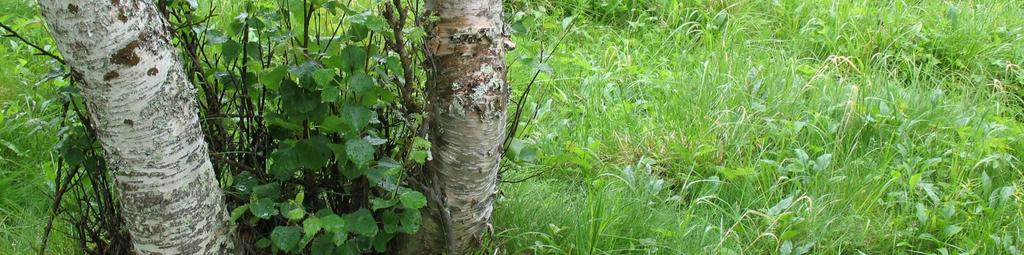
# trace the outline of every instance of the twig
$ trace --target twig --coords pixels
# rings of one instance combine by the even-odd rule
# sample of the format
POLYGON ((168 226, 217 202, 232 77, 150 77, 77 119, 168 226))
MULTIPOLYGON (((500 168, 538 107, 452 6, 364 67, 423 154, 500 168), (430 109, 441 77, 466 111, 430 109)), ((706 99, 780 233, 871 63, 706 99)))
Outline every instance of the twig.
POLYGON ((47 56, 57 61, 62 65, 66 65, 64 60, 58 56, 29 41, 10 27, 0 22, 0 28, 4 29, 8 34, 2 36, 7 37, 13 37, 18 39, 25 44, 39 51, 38 55, 39 54, 47 56))

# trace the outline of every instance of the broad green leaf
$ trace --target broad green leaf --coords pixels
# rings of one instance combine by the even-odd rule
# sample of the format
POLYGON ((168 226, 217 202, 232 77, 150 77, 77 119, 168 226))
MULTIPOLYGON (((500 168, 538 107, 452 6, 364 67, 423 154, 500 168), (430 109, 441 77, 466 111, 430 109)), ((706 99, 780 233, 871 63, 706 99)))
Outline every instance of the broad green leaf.
POLYGON ((335 86, 328 86, 322 90, 321 97, 321 101, 323 102, 330 103, 336 103, 341 95, 341 92, 339 88, 335 86))
POLYGON ((367 166, 369 162, 373 160, 374 156, 374 150, 373 146, 366 141, 362 139, 349 139, 346 143, 346 152, 349 159, 353 162, 360 166, 367 166))
POLYGON ((367 52, 357 45, 349 45, 341 51, 341 70, 348 72, 352 72, 355 70, 359 70, 363 67, 366 62, 367 58, 367 52))
POLYGON ((373 237, 373 243, 372 243, 374 251, 381 253, 386 252, 387 248, 387 245, 396 234, 390 233, 380 233, 373 237))
POLYGON ((306 218, 303 222, 303 231, 304 235, 310 237, 318 233, 322 228, 322 223, 320 218, 313 216, 306 218))
POLYGON ((260 80, 267 88, 275 91, 279 89, 282 81, 288 73, 287 71, 287 67, 283 65, 280 65, 272 69, 264 70, 260 77, 260 80))
POLYGON ((242 45, 237 42, 233 40, 229 40, 221 45, 222 49, 222 56, 225 62, 230 63, 234 62, 237 58, 241 50, 242 45))
POLYGON ((376 235, 378 231, 378 227, 377 223, 372 214, 367 208, 362 208, 346 216, 346 221, 348 224, 348 230, 353 233, 368 237, 376 235))
POLYGON ((270 183, 264 184, 253 187, 253 195, 258 198, 267 198, 273 200, 279 198, 280 194, 280 183, 276 182, 272 182, 270 183))
POLYGON ((347 224, 345 219, 337 215, 332 213, 320 218, 320 222, 324 230, 328 232, 343 232, 347 231, 347 224))
POLYGON ((345 245, 348 239, 348 232, 346 231, 341 231, 337 232, 332 233, 332 240, 335 245, 340 247, 345 245))
POLYGON ((371 207, 371 209, 376 210, 382 209, 385 208, 389 208, 393 206, 399 202, 400 201, 386 199, 377 197, 370 199, 371 207))
POLYGON ((289 80, 285 80, 282 84, 280 90, 282 105, 285 111, 293 117, 298 116, 302 116, 316 109, 319 104, 321 97, 318 91, 309 90, 301 87, 289 80))
POLYGON ((331 150, 328 146, 329 140, 323 136, 316 136, 311 138, 298 141, 293 148, 299 165, 308 169, 318 169, 326 165, 330 157, 331 150))
POLYGON ((312 72, 312 76, 314 80, 319 87, 324 88, 330 86, 330 83, 334 78, 336 71, 330 68, 321 68, 323 69, 318 69, 312 72))
POLYGON ((280 181, 287 181, 296 176, 300 166, 303 163, 299 160, 300 156, 293 147, 285 147, 275 149, 271 154, 272 163, 268 171, 273 176, 280 181))
POLYGON ((422 218, 420 210, 416 209, 406 209, 402 211, 400 221, 400 225, 398 231, 403 233, 407 233, 409 234, 414 233, 419 230, 419 228, 422 222, 422 218))
POLYGON ((373 88, 374 84, 372 77, 362 72, 355 72, 349 79, 350 87, 355 94, 359 95, 363 95, 373 88))
POLYGON ((365 107, 358 105, 353 105, 349 104, 344 107, 341 112, 341 118, 350 129, 354 131, 358 131, 361 130, 368 125, 372 114, 370 110, 365 107))
POLYGON ((366 17, 364 25, 372 31, 379 32, 388 32, 389 28, 385 20, 381 17, 377 15, 370 15, 366 17))
POLYGON ((345 131, 344 126, 345 124, 341 117, 335 116, 328 116, 320 126, 320 130, 324 132, 335 133, 345 131))
POLYGON ((326 235, 320 235, 315 238, 312 242, 311 249, 311 255, 329 255, 334 254, 335 246, 331 241, 326 235))
POLYGON ((271 246, 271 240, 266 238, 260 238, 256 243, 256 247, 262 249, 263 249, 267 248, 271 246))
POLYGON ((417 150, 412 152, 411 152, 410 156, 413 160, 415 162, 421 165, 425 163, 427 158, 429 154, 429 152, 421 150, 417 150))
POLYGON ((268 219, 273 216, 278 214, 277 208, 272 200, 265 198, 263 198, 251 203, 249 208, 255 217, 262 219, 268 219))
POLYGON ((240 218, 245 214, 245 212, 249 211, 249 204, 244 204, 232 210, 231 217, 232 221, 236 221, 240 218))
POLYGON ((286 251, 291 251, 295 249, 301 238, 301 234, 302 230, 298 227, 292 226, 278 226, 274 228, 271 234, 271 239, 275 247, 281 250, 286 251))
POLYGON ((298 206, 286 212, 286 216, 289 220, 296 221, 302 219, 305 215, 306 211, 300 206, 298 206))
POLYGON ((219 30, 210 28, 204 30, 205 34, 206 32, 207 41, 208 43, 216 45, 222 44, 228 41, 229 37, 219 30))
POLYGON ((422 193, 415 191, 410 191, 400 194, 400 198, 402 205, 406 208, 414 209, 418 209, 424 207, 427 203, 426 197, 422 193))
POLYGON ((391 210, 389 210, 384 212, 383 216, 381 218, 381 225, 383 225, 382 229, 384 233, 394 233, 398 230, 400 222, 400 218, 398 214, 391 210))
POLYGON ((914 189, 916 189, 918 183, 921 181, 923 173, 918 173, 911 176, 908 182, 909 188, 914 189))

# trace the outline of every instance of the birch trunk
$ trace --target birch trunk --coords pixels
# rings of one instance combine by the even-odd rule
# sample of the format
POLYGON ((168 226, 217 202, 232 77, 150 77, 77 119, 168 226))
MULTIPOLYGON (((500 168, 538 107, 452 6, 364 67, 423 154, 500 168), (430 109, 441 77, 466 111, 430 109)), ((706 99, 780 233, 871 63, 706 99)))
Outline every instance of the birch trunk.
POLYGON ((485 233, 490 230, 490 219, 497 188, 497 176, 505 133, 508 90, 506 79, 505 50, 508 38, 502 18, 502 0, 427 0, 424 5, 428 15, 439 17, 427 25, 428 34, 425 67, 428 72, 429 139, 432 143, 432 159, 427 165, 425 185, 432 202, 425 212, 423 225, 418 233, 401 241, 400 254, 465 254, 478 246, 485 233))
POLYGON ((187 79, 171 42, 168 24, 151 1, 140 0, 39 0, 42 12, 61 51, 79 84, 107 162, 113 173, 127 228, 131 234, 134 250, 141 254, 220 254, 228 252, 232 246, 228 217, 222 193, 214 174, 198 119, 194 88, 187 79))

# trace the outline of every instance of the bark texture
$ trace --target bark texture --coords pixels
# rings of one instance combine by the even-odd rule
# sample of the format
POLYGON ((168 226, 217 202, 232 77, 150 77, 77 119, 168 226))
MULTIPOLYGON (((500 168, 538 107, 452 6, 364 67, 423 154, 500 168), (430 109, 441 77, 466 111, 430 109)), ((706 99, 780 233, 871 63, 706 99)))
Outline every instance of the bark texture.
POLYGON ((151 1, 137 0, 39 0, 43 15, 74 76, 80 81, 80 90, 88 108, 106 159, 113 173, 127 228, 131 234, 134 250, 141 254, 221 254, 229 252, 232 247, 229 220, 223 197, 210 162, 197 113, 194 88, 186 77, 171 41, 167 23, 151 1))
POLYGON ((425 9, 429 15, 439 18, 427 25, 426 57, 425 68, 428 72, 429 139, 432 143, 432 160, 428 163, 423 181, 430 203, 424 214, 424 223, 418 233, 403 240, 400 248, 402 254, 465 254, 478 246, 485 233, 490 229, 490 219, 497 188, 497 176, 505 134, 507 105, 509 99, 506 78, 505 52, 508 34, 502 19, 502 0, 426 0, 425 9))

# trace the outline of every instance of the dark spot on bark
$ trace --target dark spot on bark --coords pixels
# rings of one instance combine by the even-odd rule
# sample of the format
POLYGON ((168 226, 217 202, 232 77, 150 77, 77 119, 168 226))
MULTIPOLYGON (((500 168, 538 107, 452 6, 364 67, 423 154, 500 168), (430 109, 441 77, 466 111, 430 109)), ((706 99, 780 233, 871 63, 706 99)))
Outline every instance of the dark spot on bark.
POLYGON ((134 50, 139 47, 139 41, 132 41, 127 45, 123 48, 114 53, 111 57, 112 57, 111 62, 117 64, 129 66, 133 66, 138 64, 140 60, 139 56, 135 54, 134 50))
POLYGON ((152 67, 147 71, 147 75, 151 76, 155 76, 159 72, 157 68, 156 67, 152 67))
POLYGON ((113 0, 110 2, 114 5, 118 5, 120 4, 120 0, 113 0))
POLYGON ((104 81, 109 81, 118 77, 119 77, 119 73, 115 71, 109 71, 111 72, 107 72, 103 77, 104 81))
POLYGON ((124 119, 124 124, 130 126, 128 127, 133 127, 134 125, 133 121, 129 119, 124 119))
POLYGON ((77 81, 83 81, 83 77, 82 73, 72 68, 71 71, 71 78, 77 81))
POLYGON ((119 20, 123 23, 127 22, 128 18, 125 13, 124 9, 119 9, 118 12, 118 20, 119 20))
POLYGON ((68 4, 67 8, 71 14, 77 14, 79 10, 79 7, 73 4, 68 4))

